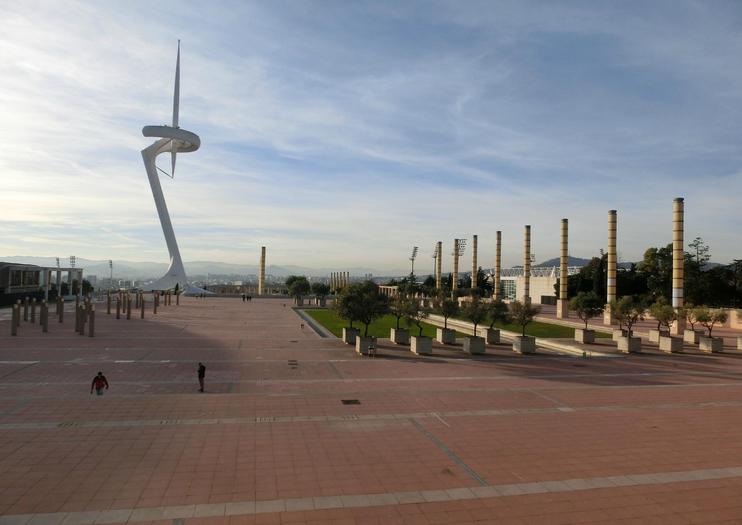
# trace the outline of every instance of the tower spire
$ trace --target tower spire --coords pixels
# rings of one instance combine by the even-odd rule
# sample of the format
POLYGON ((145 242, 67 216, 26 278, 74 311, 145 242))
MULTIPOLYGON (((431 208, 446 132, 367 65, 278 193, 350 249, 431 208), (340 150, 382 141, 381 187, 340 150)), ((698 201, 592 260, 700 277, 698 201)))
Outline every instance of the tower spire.
MULTIPOLYGON (((180 73, 180 40, 178 40, 177 56, 176 61, 175 86, 174 84, 173 111, 173 115, 172 126, 178 129, 179 109, 180 73)), ((172 141, 171 148, 171 177, 174 177, 177 152, 177 146, 174 140, 172 141)))

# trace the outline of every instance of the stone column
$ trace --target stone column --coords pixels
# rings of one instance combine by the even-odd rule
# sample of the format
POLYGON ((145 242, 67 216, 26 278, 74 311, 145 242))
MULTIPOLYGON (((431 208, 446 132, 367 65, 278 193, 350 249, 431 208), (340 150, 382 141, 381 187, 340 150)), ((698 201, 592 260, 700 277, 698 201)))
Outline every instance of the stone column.
MULTIPOLYGON (((180 305, 179 304, 179 302, 180 292, 176 294, 176 306, 180 305)), ((143 302, 144 298, 142 295, 142 300, 143 302)))
POLYGON ((477 258, 478 252, 478 235, 473 235, 472 240, 472 265, 471 282, 472 296, 473 296, 477 287, 478 262, 477 258))
POLYGON ((568 318, 569 314, 568 289, 568 218, 563 218, 561 222, 561 241, 560 264, 560 283, 559 298, 557 302, 557 308, 556 317, 562 319, 568 318))
POLYGON ((31 302, 31 313, 30 322, 35 325, 36 319, 36 298, 33 298, 31 302))
POLYGON ((11 330, 11 336, 17 336, 18 327, 20 318, 20 310, 18 305, 14 304, 12 307, 11 330))
POLYGON ((442 286, 442 242, 438 240, 436 247, 436 275, 435 277, 436 281, 436 290, 440 290, 442 286))
POLYGON ((155 291, 153 298, 153 314, 157 314, 157 312, 159 304, 159 296, 155 291))
POLYGON ((126 314, 127 320, 131 319, 131 310, 132 306, 131 301, 131 296, 127 294, 126 301, 126 314))
POLYGON ((459 251, 459 239, 454 239, 453 258, 453 270, 451 288, 452 286, 451 296, 454 297, 456 296, 456 291, 458 288, 458 273, 459 251))
POLYGON ((30 297, 25 297, 23 305, 23 322, 27 322, 29 318, 28 314, 29 310, 30 297))
POLYGON ((258 296, 261 296, 265 294, 265 269, 266 251, 266 247, 262 245, 261 249, 260 264, 259 270, 258 285, 258 296))
MULTIPOLYGON (((672 306, 677 310, 683 308, 684 304, 684 198, 675 198, 673 202, 673 256, 672 279, 672 306)), ((681 315, 673 324, 670 331, 672 335, 678 335, 683 334, 685 327, 685 318, 681 315)))
POLYGON ((617 210, 609 210, 608 215, 608 239, 607 262, 607 285, 606 289, 607 293, 606 298, 607 305, 604 314, 604 324, 609 325, 613 324, 614 319, 611 312, 610 303, 616 300, 616 285, 617 263, 617 210))
POLYGON ((111 298, 110 289, 107 293, 107 314, 109 314, 110 316, 111 310, 111 298))
POLYGON ((495 271, 493 287, 493 298, 502 300, 501 293, 501 287, 500 283, 501 279, 501 231, 496 231, 496 243, 495 266, 495 271))
POLYGON ((121 296, 119 293, 119 295, 116 302, 116 319, 120 319, 121 310, 121 306, 122 300, 121 301, 121 296))
POLYGON ((530 292, 531 256, 531 225, 525 225, 524 236, 524 262, 523 266, 524 274, 524 287, 522 297, 522 302, 529 305, 531 301, 530 292))
POLYGON ((95 327, 95 307, 94 305, 90 305, 89 310, 89 322, 88 333, 89 337, 94 337, 95 327))
POLYGON ((143 295, 142 295, 139 302, 140 306, 140 319, 144 319, 145 311, 145 300, 143 295))
POLYGON ((63 323, 64 313, 64 298, 62 297, 60 297, 60 302, 59 319, 59 323, 63 323))
POLYGON ((42 327, 42 332, 48 332, 48 305, 46 301, 43 301, 41 306, 40 319, 40 323, 42 327))

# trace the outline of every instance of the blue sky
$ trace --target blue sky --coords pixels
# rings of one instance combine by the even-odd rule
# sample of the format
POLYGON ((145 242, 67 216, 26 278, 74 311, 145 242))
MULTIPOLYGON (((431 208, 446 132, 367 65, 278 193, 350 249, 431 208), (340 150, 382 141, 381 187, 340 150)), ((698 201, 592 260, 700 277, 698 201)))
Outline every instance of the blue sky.
POLYGON ((147 144, 140 127, 170 121, 176 40, 182 39, 181 126, 201 135, 202 149, 179 157, 175 180, 163 179, 163 187, 184 259, 253 263, 266 244, 271 264, 405 269, 411 245, 420 246, 424 262, 440 239, 449 253, 453 238, 480 235, 480 264, 491 265, 496 230, 502 230, 505 264, 520 262, 523 224, 533 225, 533 250, 540 261, 558 254, 560 218, 570 218, 570 254, 587 258, 606 246, 606 210, 619 211, 619 253, 621 260, 638 260, 646 246, 670 243, 672 198, 686 198, 686 239, 701 235, 710 245, 714 261, 742 257, 739 207, 742 183, 742 4, 735 2, 673 2, 296 2, 0 2, 4 24, 0 36, 0 159, 4 211, 0 216, 0 253, 164 261, 167 253, 139 152, 147 144))

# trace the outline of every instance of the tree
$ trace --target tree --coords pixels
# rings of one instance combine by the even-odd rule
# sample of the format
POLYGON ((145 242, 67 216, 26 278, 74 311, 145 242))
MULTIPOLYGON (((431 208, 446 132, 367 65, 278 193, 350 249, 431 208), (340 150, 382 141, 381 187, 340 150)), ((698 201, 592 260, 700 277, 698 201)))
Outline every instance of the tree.
POLYGON ((570 300, 570 307, 585 324, 585 330, 588 330, 588 321, 593 318, 599 316, 604 310, 604 300, 594 292, 580 292, 570 300))
POLYGON ((638 270, 647 276, 647 285, 650 295, 655 299, 661 296, 671 296, 672 260, 672 244, 668 244, 667 246, 659 248, 653 247, 649 248, 645 251, 643 261, 638 265, 638 270))
POLYGON ((307 294, 310 292, 311 288, 310 284, 305 276, 291 276, 286 279, 286 285, 291 296, 298 300, 302 299, 302 296, 307 294))
POLYGON ((404 308, 404 315, 405 323, 409 326, 415 325, 419 330, 419 336, 422 336, 423 330, 423 322, 429 315, 431 311, 429 307, 421 305, 421 302, 413 298, 406 299, 406 304, 404 308))
POLYGON ((636 322, 643 320, 647 308, 645 300, 641 299, 636 299, 631 296, 625 296, 620 299, 612 301, 610 305, 612 315, 619 320, 622 326, 626 326, 629 338, 632 336, 632 329, 636 322))
POLYGON ((487 312, 490 320, 489 329, 494 329, 495 323, 499 322, 505 324, 510 322, 511 320, 507 304, 500 299, 493 300, 487 304, 487 312))
POLYGON ((728 318, 727 313, 722 310, 712 311, 707 307, 703 306, 696 309, 696 318, 699 323, 706 327, 708 331, 708 337, 712 337, 712 330, 717 323, 722 324, 726 322, 728 318))
POLYGON ((358 295, 352 294, 350 289, 347 287, 341 291, 335 300, 333 305, 333 309, 339 317, 349 322, 348 328, 353 328, 353 322, 360 319, 358 316, 359 308, 357 304, 359 299, 358 295))
POLYGON ((487 306, 477 297, 473 297, 472 300, 467 302, 462 309, 462 313, 465 319, 472 322, 474 331, 473 334, 475 338, 477 335, 477 326, 487 318, 487 306))
POLYGON ((456 315, 459 311, 459 306, 457 301, 453 299, 448 298, 444 298, 439 304, 439 312, 444 318, 444 329, 447 329, 447 321, 449 317, 456 315))
POLYGON ((525 336, 526 325, 533 321, 534 317, 540 312, 540 308, 528 303, 523 303, 517 300, 510 303, 510 312, 514 323, 521 326, 522 330, 522 336, 525 336))
POLYGON ((354 298, 352 302, 355 306, 356 319, 365 326, 364 337, 368 337, 368 327, 374 320, 388 313, 389 309, 387 297, 379 292, 379 287, 373 281, 363 281, 365 282, 352 284, 348 288, 349 295, 354 298))
POLYGON ((409 308, 409 302, 403 294, 398 292, 393 298, 389 304, 390 309, 391 313, 396 319, 396 329, 399 330, 400 328, 400 321, 405 317, 407 308, 409 308))
POLYGON ((696 237, 688 246, 694 250, 690 254, 695 257, 695 261, 701 270, 710 259, 710 251, 709 246, 705 243, 701 237, 696 237))
POLYGON ((678 316, 675 310, 662 295, 649 308, 649 313, 657 322, 657 330, 661 330, 661 326, 665 326, 669 332, 670 326, 677 320, 678 316))
POLYGON ((330 292, 330 286, 324 283, 316 282, 311 284, 311 289, 312 293, 314 293, 316 297, 320 299, 324 299, 330 292))
POLYGON ((697 308, 692 305, 691 303, 687 303, 683 308, 679 309, 678 313, 679 317, 681 314, 691 328, 691 331, 695 331, 695 326, 698 322, 697 315, 697 308))

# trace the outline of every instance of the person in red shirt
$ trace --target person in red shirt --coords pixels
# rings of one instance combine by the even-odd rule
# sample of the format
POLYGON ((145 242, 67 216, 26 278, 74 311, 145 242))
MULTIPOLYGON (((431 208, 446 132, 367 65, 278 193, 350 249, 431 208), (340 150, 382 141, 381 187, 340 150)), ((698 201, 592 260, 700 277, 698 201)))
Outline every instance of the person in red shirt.
POLYGON ((97 375, 93 379, 91 386, 91 390, 90 392, 92 395, 94 388, 97 395, 102 395, 104 387, 107 390, 109 387, 106 377, 99 371, 97 375))

